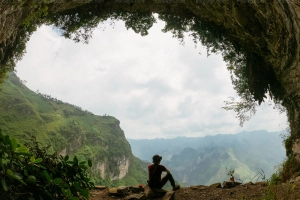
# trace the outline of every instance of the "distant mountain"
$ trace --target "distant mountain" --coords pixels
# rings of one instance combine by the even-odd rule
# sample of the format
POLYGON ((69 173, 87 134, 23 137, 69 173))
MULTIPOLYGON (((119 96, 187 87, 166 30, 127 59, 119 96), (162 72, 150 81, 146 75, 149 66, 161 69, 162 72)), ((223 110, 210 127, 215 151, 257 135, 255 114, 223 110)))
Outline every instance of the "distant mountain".
POLYGON ((51 152, 57 151, 61 154, 76 155, 81 159, 91 159, 93 164, 93 177, 96 183, 108 185, 117 184, 133 184, 146 182, 147 178, 147 174, 144 167, 142 161, 133 156, 130 146, 124 135, 123 131, 120 127, 120 123, 116 118, 109 116, 98 116, 83 110, 77 106, 65 103, 49 95, 43 94, 29 90, 14 73, 10 73, 6 81, 0 85, 0 128, 3 133, 16 137, 20 142, 24 143, 29 141, 31 136, 35 136, 40 143, 44 146, 51 145, 51 152))
POLYGON ((151 161, 153 154, 159 154, 163 156, 162 164, 166 165, 172 172, 174 176, 178 181, 187 185, 197 185, 201 184, 206 185, 217 182, 221 182, 228 179, 227 170, 235 170, 234 176, 241 181, 245 182, 257 179, 259 177, 265 176, 265 178, 269 178, 271 174, 275 172, 275 166, 278 166, 283 160, 285 156, 285 149, 282 144, 282 140, 280 136, 280 132, 269 132, 261 130, 260 131, 244 132, 236 134, 221 134, 213 136, 197 137, 192 138, 182 137, 171 139, 134 140, 128 139, 134 155, 143 160, 151 161))

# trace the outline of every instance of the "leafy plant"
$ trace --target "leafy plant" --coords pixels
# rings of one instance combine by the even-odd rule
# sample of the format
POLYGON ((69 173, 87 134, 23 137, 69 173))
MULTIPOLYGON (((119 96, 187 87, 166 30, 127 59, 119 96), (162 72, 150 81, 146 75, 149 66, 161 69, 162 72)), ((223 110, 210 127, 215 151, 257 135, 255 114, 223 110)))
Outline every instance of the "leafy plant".
POLYGON ((32 139, 33 146, 29 147, 18 143, 16 139, 2 134, 0 131, 0 154, 1 158, 0 163, 1 164, 0 175, 1 182, 0 193, 4 199, 70 199, 74 200, 78 199, 87 199, 90 197, 89 190, 93 188, 94 184, 90 180, 88 176, 88 169, 93 165, 89 159, 88 163, 78 161, 76 156, 71 159, 67 156, 60 156, 56 153, 52 154, 47 154, 47 147, 40 148, 34 137, 32 139))
POLYGON ((227 175, 231 177, 233 177, 233 175, 235 171, 236 170, 228 170, 226 167, 227 173, 227 175))
POLYGON ((280 183, 280 178, 278 174, 277 173, 273 173, 269 179, 268 181, 269 185, 276 185, 280 183))
MULTIPOLYGON (((0 162, 1 168, 0 174, 1 184, 4 191, 8 191, 10 190, 13 183, 17 183, 19 185, 26 185, 26 184, 23 179, 23 177, 19 172, 19 167, 17 166, 23 166, 21 165, 25 162, 25 158, 30 156, 32 155, 28 153, 28 148, 17 143, 16 139, 12 138, 9 138, 9 136, 5 136, 0 133, 0 154, 1 158, 0 162)), ((32 157, 32 163, 29 164, 34 164, 38 165, 38 161, 36 163, 34 157, 32 157)), ((40 159, 37 160, 40 161, 40 159)))

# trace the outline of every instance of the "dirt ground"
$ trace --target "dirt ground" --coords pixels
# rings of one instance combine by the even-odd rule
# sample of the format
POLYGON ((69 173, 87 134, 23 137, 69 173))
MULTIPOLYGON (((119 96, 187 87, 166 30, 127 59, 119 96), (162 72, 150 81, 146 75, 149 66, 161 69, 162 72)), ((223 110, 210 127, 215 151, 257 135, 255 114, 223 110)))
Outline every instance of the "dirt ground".
MULTIPOLYGON (((229 188, 217 188, 214 186, 195 186, 178 189, 175 193, 175 200, 264 200, 300 200, 300 182, 292 183, 287 183, 274 186, 270 186, 265 182, 258 182, 260 183, 250 184, 250 183, 229 188)), ((107 188, 105 189, 101 189, 95 190, 91 192, 93 196, 91 200, 125 200, 127 196, 118 196, 110 195, 107 188)), ((153 200, 161 200, 162 197, 158 198, 150 198, 153 200)))

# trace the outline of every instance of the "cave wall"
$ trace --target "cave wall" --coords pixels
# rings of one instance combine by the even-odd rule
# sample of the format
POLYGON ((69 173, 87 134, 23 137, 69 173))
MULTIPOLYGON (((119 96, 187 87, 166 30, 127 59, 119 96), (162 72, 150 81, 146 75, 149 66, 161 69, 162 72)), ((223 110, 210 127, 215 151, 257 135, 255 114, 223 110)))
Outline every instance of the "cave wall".
MULTIPOLYGON (((241 47, 247 55, 255 55, 261 59, 257 61, 263 63, 256 74, 253 75, 255 81, 261 81, 255 78, 261 74, 265 75, 259 79, 268 79, 270 74, 274 74, 277 86, 282 87, 283 93, 282 98, 283 104, 287 109, 288 117, 290 124, 292 140, 287 148, 287 152, 291 152, 300 155, 300 142, 297 142, 300 137, 300 129, 299 125, 300 117, 300 47, 300 0, 273 0, 269 1, 259 0, 240 0, 236 1, 226 0, 222 1, 206 0, 186 0, 170 1, 148 0, 131 0, 125 1, 105 0, 93 1, 89 4, 90 0, 84 1, 61 0, 57 1, 51 0, 45 4, 34 1, 24 1, 23 5, 12 1, 8 3, 1 1, 0 6, 0 70, 6 67, 7 61, 11 58, 18 47, 19 40, 22 30, 32 22, 36 21, 37 15, 41 9, 47 7, 48 15, 53 15, 57 13, 63 13, 69 10, 78 10, 78 12, 88 12, 91 10, 101 13, 109 13, 115 10, 120 9, 130 12, 137 12, 167 14, 176 15, 185 18, 191 18, 196 17, 202 20, 210 23, 217 27, 221 27, 228 39, 233 43, 241 47)), ((6 72, 3 69, 1 73, 6 72)))

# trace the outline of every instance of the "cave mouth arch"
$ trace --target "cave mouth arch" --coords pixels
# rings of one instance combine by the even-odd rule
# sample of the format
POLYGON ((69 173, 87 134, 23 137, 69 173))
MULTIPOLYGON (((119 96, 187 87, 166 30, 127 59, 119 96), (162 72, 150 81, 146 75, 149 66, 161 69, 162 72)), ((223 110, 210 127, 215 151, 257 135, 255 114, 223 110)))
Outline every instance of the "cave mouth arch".
POLYGON ((117 2, 112 0, 97 2, 49 2, 37 4, 33 2, 26 2, 22 5, 13 4, 2 6, 6 3, 1 2, 1 12, 5 11, 5 17, 15 12, 17 20, 6 20, 0 30, 13 30, 3 34, 1 38, 1 72, 2 78, 6 71, 13 69, 14 61, 22 57, 24 48, 28 39, 37 26, 44 23, 57 25, 66 31, 64 36, 76 38, 78 36, 84 39, 90 37, 89 30, 102 19, 109 17, 119 17, 127 21, 127 26, 131 27, 141 34, 146 34, 151 23, 151 13, 158 13, 170 23, 166 30, 172 32, 179 38, 186 27, 193 26, 199 35, 209 36, 203 39, 212 38, 206 42, 201 41, 207 45, 216 45, 227 52, 229 61, 233 58, 233 64, 237 64, 236 60, 244 62, 243 69, 234 75, 241 75, 242 79, 237 78, 237 84, 243 87, 236 87, 241 94, 246 94, 244 98, 252 103, 261 103, 267 93, 287 110, 292 137, 286 141, 287 155, 295 155, 300 158, 300 144, 297 139, 300 135, 299 115, 300 90, 298 82, 300 46, 299 31, 300 6, 298 2, 292 1, 274 1, 266 3, 259 1, 248 2, 240 1, 236 2, 230 1, 211 2, 186 0, 186 1, 172 4, 159 1, 149 1, 141 3, 135 2, 117 2), (81 27, 88 32, 75 32, 81 27), (202 28, 198 29, 193 24, 196 24, 202 28), (239 58, 241 53, 245 56, 239 58), (205 27, 209 28, 209 32, 205 27))
MULTIPOLYGON (((82 41, 88 41, 91 36, 94 29, 99 23, 109 18, 116 20, 124 20, 126 28, 130 28, 143 36, 148 34, 148 30, 152 27, 156 20, 152 13, 158 13, 159 19, 163 20, 166 24, 162 32, 172 32, 174 37, 183 40, 184 32, 189 32, 195 43, 200 42, 206 46, 208 51, 213 52, 221 52, 224 58, 229 64, 228 68, 231 72, 232 82, 238 94, 246 101, 254 107, 256 101, 260 104, 268 94, 276 103, 280 104, 283 100, 284 92, 281 84, 272 67, 272 63, 265 56, 273 53, 268 46, 268 42, 274 42, 279 37, 274 36, 269 39, 270 35, 270 29, 274 28, 274 23, 270 24, 265 24, 268 22, 262 22, 266 17, 260 12, 255 3, 254 4, 239 2, 234 3, 230 2, 210 3, 197 1, 192 3, 183 1, 169 2, 129 2, 113 2, 109 1, 93 2, 89 2, 64 4, 55 2, 41 3, 36 4, 32 3, 28 3, 28 10, 32 9, 34 12, 25 17, 21 23, 20 29, 15 36, 15 40, 11 47, 8 47, 7 55, 1 60, 1 64, 6 64, 6 67, 2 67, 3 74, 7 71, 12 69, 16 60, 21 58, 27 42, 32 32, 36 30, 36 27, 42 24, 51 24, 61 29, 64 37, 71 38, 77 42, 82 41), (246 14, 250 14, 253 18, 246 18, 246 14), (233 16, 233 20, 227 21, 229 16, 233 16), (246 34, 248 37, 239 38, 246 34), (224 23, 220 18, 225 18, 224 23), (256 13, 254 17, 251 14, 256 13), (212 17, 217 19, 213 21, 212 17), (222 7, 223 10, 218 9, 222 7)), ((288 53, 294 53, 296 48, 288 48, 288 53)), ((271 7, 264 4, 261 8, 271 7)), ((288 47, 292 41, 293 37, 288 42, 288 47)), ((288 59, 285 65, 291 64, 288 59)), ((282 7, 287 6, 282 3, 282 7)), ((251 112, 251 108, 246 108, 251 112)), ((277 25, 282 21, 281 18, 277 25)), ((242 106, 249 107, 249 105, 242 106)))

